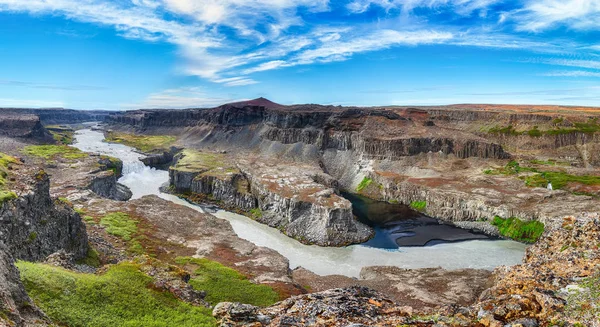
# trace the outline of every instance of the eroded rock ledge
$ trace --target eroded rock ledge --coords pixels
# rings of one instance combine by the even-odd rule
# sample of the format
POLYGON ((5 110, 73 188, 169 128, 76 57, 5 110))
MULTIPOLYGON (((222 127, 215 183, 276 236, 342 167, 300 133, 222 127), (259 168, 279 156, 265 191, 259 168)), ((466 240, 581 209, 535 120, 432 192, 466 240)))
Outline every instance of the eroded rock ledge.
POLYGON ((177 164, 170 168, 170 184, 176 193, 204 194, 208 199, 219 201, 227 206, 245 211, 258 221, 279 229, 287 235, 306 243, 324 246, 339 246, 363 242, 372 237, 373 232, 371 228, 357 221, 353 215, 350 202, 337 194, 335 189, 331 188, 332 178, 311 166, 279 165, 264 163, 259 160, 237 159, 222 153, 211 153, 186 150, 177 157, 177 164), (321 183, 330 180, 329 186, 321 183))
POLYGON ((18 197, 0 204, 0 314, 0 326, 3 320, 10 325, 23 326, 45 326, 49 323, 46 317, 33 303, 27 295, 19 277, 19 273, 14 264, 14 260, 39 261, 58 251, 64 251, 70 254, 75 259, 80 259, 86 257, 88 250, 88 242, 86 229, 79 215, 67 204, 59 200, 52 199, 49 192, 50 184, 49 178, 43 171, 36 173, 23 168, 17 174, 16 181, 11 187, 19 193, 18 197))

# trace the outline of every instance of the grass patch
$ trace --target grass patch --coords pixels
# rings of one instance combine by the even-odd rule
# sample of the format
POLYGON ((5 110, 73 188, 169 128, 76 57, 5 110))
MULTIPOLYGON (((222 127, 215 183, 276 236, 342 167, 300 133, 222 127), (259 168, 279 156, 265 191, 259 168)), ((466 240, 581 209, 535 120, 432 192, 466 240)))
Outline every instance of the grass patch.
POLYGON ((261 218, 263 215, 263 213, 261 209, 259 208, 254 208, 249 211, 249 212, 252 218, 256 218, 254 219, 261 218))
POLYGON ((26 146, 22 151, 24 154, 45 159, 56 159, 57 157, 61 157, 65 159, 75 160, 87 157, 89 155, 76 148, 64 145, 34 145, 30 146, 26 146))
POLYGON ((364 177, 362 181, 359 184, 356 189, 357 192, 360 192, 371 184, 374 181, 370 178, 364 177))
POLYGON ((20 162, 15 158, 0 152, 0 205, 5 202, 13 199, 17 198, 17 194, 12 191, 7 189, 7 185, 8 183, 7 179, 9 174, 9 167, 14 164, 18 164, 20 162))
POLYGON ((36 263, 18 262, 17 266, 21 273, 21 278, 28 293, 38 306, 57 324, 72 327, 138 326, 163 327, 172 326, 193 327, 208 326, 213 327, 216 323, 209 308, 192 306, 176 299, 171 293, 158 291, 149 287, 153 279, 140 271, 137 265, 130 263, 121 263, 110 267, 105 274, 100 275, 76 273, 60 268, 36 263))
POLYGON ((133 234, 137 233, 138 229, 137 226, 138 222, 130 218, 130 216, 124 213, 120 212, 113 212, 115 213, 110 213, 101 218, 100 223, 101 226, 105 227, 106 232, 110 234, 121 238, 126 241, 131 241, 133 234))
POLYGON ((177 162, 177 164, 172 168, 179 171, 194 172, 204 172, 196 177, 199 178, 206 175, 211 176, 217 176, 217 177, 229 175, 239 171, 226 157, 224 154, 217 153, 203 152, 189 149, 185 149, 179 154, 180 158, 177 162))
POLYGON ((410 203, 410 207, 413 209, 421 212, 425 210, 427 206, 427 202, 425 201, 413 201, 410 203))
POLYGON ((77 261, 78 264, 82 264, 97 268, 101 266, 101 262, 100 260, 99 253, 90 245, 88 249, 87 256, 84 258, 77 261))
POLYGON ((73 143, 74 139, 74 130, 68 127, 61 126, 55 125, 50 125, 52 126, 47 126, 45 127, 59 144, 68 145, 73 143))
POLYGON ((586 326, 589 324, 582 324, 585 322, 594 322, 600 315, 600 274, 596 272, 596 274, 583 280, 577 286, 580 288, 570 291, 567 297, 567 304, 565 307, 565 311, 569 317, 580 320, 580 322, 573 325, 574 326, 586 326))
POLYGON ((137 135, 124 133, 108 132, 106 138, 107 142, 121 143, 135 148, 143 152, 149 153, 167 150, 175 143, 177 137, 165 135, 137 135))
POLYGON ((206 291, 207 295, 206 300, 213 305, 224 301, 245 303, 260 306, 268 306, 273 304, 279 300, 278 294, 271 288, 265 285, 259 285, 252 283, 243 275, 238 272, 219 263, 206 259, 202 259, 187 257, 179 257, 175 259, 177 264, 187 266, 193 266, 194 269, 190 283, 195 289, 206 291))
POLYGON ((498 227, 500 234, 504 236, 521 242, 530 243, 535 243, 544 232, 544 224, 538 221, 523 221, 515 217, 504 219, 498 216, 495 216, 491 224, 498 227))

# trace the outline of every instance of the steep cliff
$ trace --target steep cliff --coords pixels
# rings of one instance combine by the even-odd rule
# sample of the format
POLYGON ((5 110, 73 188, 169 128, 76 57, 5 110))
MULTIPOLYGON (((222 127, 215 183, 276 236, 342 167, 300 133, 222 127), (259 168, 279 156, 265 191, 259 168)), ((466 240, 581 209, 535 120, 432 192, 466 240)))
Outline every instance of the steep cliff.
POLYGON ((40 141, 52 143, 55 141, 52 136, 42 125, 38 116, 32 115, 12 115, 0 111, 0 136, 14 137, 34 139, 40 141))
POLYGON ((38 116, 42 123, 46 125, 55 124, 70 124, 97 121, 105 121, 112 115, 118 114, 119 112, 99 110, 77 110, 58 108, 37 109, 19 108, 0 108, 0 114, 23 116, 21 115, 33 115, 38 116))
POLYGON ((48 323, 44 315, 33 303, 28 297, 20 280, 18 271, 14 265, 14 260, 39 261, 56 252, 62 250, 72 255, 74 259, 84 258, 88 252, 88 242, 86 229, 79 215, 65 201, 52 199, 49 192, 50 182, 47 174, 42 171, 36 173, 24 167, 11 167, 9 188, 17 194, 16 198, 3 201, 0 205, 0 322, 4 319, 10 325, 23 326, 44 325, 48 323))
POLYGON ((313 167, 309 166, 302 167, 269 165, 263 162, 249 161, 220 154, 184 150, 177 158, 177 164, 170 168, 170 184, 177 193, 204 194, 209 200, 218 201, 227 206, 246 211, 257 221, 279 229, 284 233, 305 243, 326 246, 338 246, 364 242, 372 236, 372 229, 354 219, 350 202, 336 194, 336 190, 321 183, 332 179, 313 167))

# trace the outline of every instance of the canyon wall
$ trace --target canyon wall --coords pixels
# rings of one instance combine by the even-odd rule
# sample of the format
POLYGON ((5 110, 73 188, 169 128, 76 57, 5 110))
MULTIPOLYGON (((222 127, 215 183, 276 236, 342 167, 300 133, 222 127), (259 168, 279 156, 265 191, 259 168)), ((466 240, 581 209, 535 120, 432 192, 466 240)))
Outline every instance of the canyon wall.
POLYGON ((106 121, 110 116, 119 114, 120 112, 115 111, 95 110, 77 110, 58 108, 39 109, 17 108, 0 108, 0 115, 12 115, 16 116, 31 115, 37 116, 44 125, 63 124, 71 124, 95 121, 106 121))
POLYGON ((14 264, 14 260, 39 261, 43 260, 49 255, 61 250, 73 255, 73 259, 81 259, 87 256, 88 250, 88 240, 85 226, 80 217, 68 204, 51 198, 49 193, 50 183, 48 176, 42 171, 32 176, 27 176, 28 180, 15 190, 22 194, 14 199, 6 201, 0 204, 0 314, 0 322, 4 321, 10 325, 23 326, 37 325, 42 326, 49 324, 45 316, 33 303, 27 295, 19 277, 19 273, 14 264))

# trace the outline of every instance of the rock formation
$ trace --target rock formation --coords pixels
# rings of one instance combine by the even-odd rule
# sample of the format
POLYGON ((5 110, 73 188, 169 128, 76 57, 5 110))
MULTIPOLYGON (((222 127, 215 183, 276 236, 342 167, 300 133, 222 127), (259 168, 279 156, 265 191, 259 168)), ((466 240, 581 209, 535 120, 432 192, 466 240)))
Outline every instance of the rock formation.
POLYGON ((88 242, 86 229, 79 215, 69 205, 60 200, 51 199, 49 191, 50 182, 47 174, 42 171, 34 174, 32 170, 20 168, 18 172, 13 171, 15 181, 11 183, 11 188, 18 193, 18 197, 4 202, 0 204, 0 325, 5 324, 9 326, 41 326, 50 325, 48 320, 27 295, 19 277, 18 269, 13 265, 15 260, 39 261, 58 251, 64 251, 68 253, 75 259, 84 258, 88 252, 88 242))

